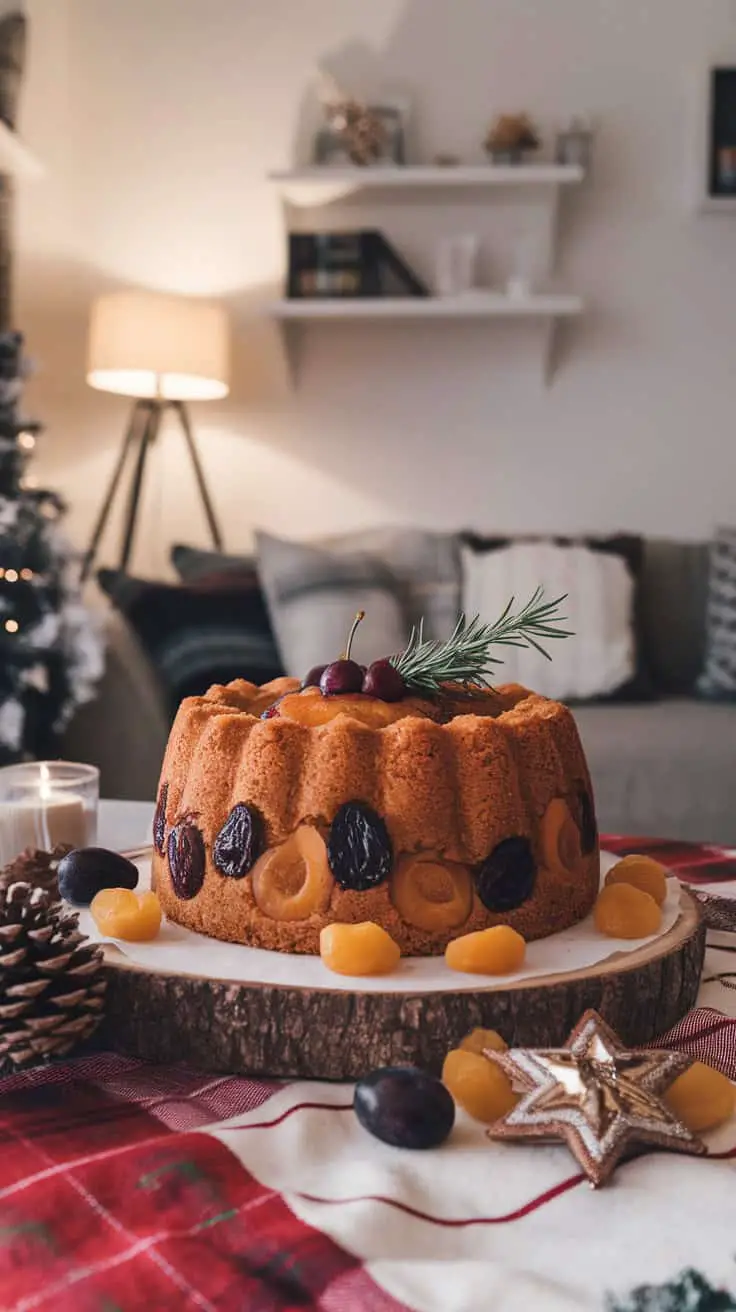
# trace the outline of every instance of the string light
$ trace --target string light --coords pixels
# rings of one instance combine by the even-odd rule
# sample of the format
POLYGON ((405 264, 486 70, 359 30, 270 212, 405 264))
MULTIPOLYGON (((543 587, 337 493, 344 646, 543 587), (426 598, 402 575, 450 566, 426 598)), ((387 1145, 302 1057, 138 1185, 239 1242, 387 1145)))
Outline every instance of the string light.
POLYGON ((25 581, 29 581, 33 579, 34 575, 32 570, 28 568, 23 568, 20 572, 20 578, 25 581))
POLYGON ((17 440, 18 444, 23 450, 30 451, 34 449, 36 445, 36 439, 33 433, 27 431, 23 431, 18 434, 17 440))
POLYGON ((19 576, 16 570, 11 568, 5 571, 5 580, 10 583, 17 582, 19 576))
POLYGON ((19 625, 17 621, 13 619, 7 619, 4 626, 8 633, 17 633, 19 629, 19 625))

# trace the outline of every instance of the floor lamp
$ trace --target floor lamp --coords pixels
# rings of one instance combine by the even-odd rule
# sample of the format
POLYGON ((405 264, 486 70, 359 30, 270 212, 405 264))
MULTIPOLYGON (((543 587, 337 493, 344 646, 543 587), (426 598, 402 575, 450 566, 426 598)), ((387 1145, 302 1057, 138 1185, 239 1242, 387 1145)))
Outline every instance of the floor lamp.
POLYGON ((229 392, 229 333, 227 317, 223 307, 197 300, 138 291, 104 295, 93 306, 90 324, 87 381, 93 388, 133 398, 132 410, 116 465, 106 492, 83 561, 82 578, 89 577, 126 468, 132 466, 118 568, 127 570, 133 547, 148 456, 167 413, 174 417, 181 429, 214 546, 222 549, 222 537, 205 479, 187 407, 189 401, 218 400, 229 392))

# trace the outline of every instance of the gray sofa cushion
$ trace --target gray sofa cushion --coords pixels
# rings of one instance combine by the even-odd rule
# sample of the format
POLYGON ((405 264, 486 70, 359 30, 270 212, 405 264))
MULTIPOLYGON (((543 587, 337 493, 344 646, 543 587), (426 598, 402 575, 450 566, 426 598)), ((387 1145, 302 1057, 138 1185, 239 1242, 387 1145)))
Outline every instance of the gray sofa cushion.
POLYGON ((453 535, 390 527, 357 532, 308 543, 291 541, 261 532, 256 533, 258 569, 286 672, 302 677, 312 665, 338 658, 352 619, 358 609, 366 610, 366 620, 358 631, 353 648, 356 659, 365 663, 404 648, 412 626, 423 618, 425 638, 446 639, 456 624, 460 603, 460 569, 458 541, 453 535))
POLYGON ((704 664, 709 562, 709 544, 661 539, 650 539, 645 542, 644 560, 639 589, 639 618, 644 660, 659 691, 672 694, 691 693, 704 664))
POLYGON ((710 553, 706 651, 704 668, 698 681, 698 692, 707 698, 736 700, 736 528, 718 528, 710 553))
POLYGON ((599 824, 602 832, 646 835, 736 846, 736 705, 700 702, 695 699, 669 698, 639 706, 586 706, 573 709, 593 778, 599 824))
POLYGON ((256 536, 259 574, 284 668, 288 675, 303 679, 312 668, 338 659, 343 651, 352 621, 359 610, 365 610, 367 618, 356 633, 352 649, 354 659, 365 664, 403 648, 406 640, 406 624, 391 572, 382 562, 364 553, 338 553, 309 545, 289 541, 259 532, 256 536))
POLYGON ((461 604, 461 569, 459 540, 457 535, 418 529, 402 529, 388 526, 364 530, 326 539, 323 544, 332 551, 364 553, 382 562, 391 572, 409 627, 423 621, 425 638, 443 641, 449 637, 457 621, 461 604))

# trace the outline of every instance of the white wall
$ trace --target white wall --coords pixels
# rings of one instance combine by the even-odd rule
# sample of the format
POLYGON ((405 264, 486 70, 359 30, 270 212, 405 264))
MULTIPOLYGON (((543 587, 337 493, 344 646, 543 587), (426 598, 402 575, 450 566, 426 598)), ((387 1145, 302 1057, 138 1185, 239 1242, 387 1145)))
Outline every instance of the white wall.
MULTIPOLYGON (((83 384, 85 316, 90 297, 100 288, 128 281, 228 298, 236 324, 237 381, 231 401, 199 415, 203 449, 231 546, 245 546, 254 523, 299 536, 381 519, 505 530, 619 528, 697 536, 735 515, 736 218, 692 218, 683 204, 688 77, 714 54, 736 57, 736 6, 729 0, 362 0, 27 0, 33 42, 21 126, 49 167, 47 180, 22 194, 18 217, 19 273, 18 319, 44 366, 31 394, 34 408, 49 424, 38 471, 71 497, 73 532, 85 538, 126 414, 122 402, 92 394, 83 384), (551 391, 539 387, 525 336, 497 327, 318 329, 308 338, 299 390, 284 389, 274 333, 253 325, 253 310, 281 277, 284 249, 278 202, 262 178, 267 169, 289 163, 315 64, 326 55, 354 66, 359 59, 410 85, 416 108, 415 146, 427 156, 440 147, 473 154, 494 111, 525 106, 547 125, 580 108, 601 122, 593 181, 564 206, 562 273, 591 302, 591 312, 567 336, 562 367, 551 391)), ((169 435, 158 455, 139 567, 159 570, 172 537, 205 540, 177 442, 169 435)))

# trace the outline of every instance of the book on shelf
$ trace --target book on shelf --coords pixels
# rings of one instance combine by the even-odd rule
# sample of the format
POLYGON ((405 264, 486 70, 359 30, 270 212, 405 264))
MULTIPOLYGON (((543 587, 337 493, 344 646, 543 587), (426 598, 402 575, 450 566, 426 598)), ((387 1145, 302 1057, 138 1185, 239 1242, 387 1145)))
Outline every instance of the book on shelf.
POLYGON ((290 233, 289 238, 289 252, 287 296, 294 299, 335 298, 366 298, 402 295, 424 297, 430 295, 429 288, 380 230, 365 229, 352 231, 290 233))

